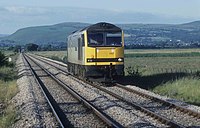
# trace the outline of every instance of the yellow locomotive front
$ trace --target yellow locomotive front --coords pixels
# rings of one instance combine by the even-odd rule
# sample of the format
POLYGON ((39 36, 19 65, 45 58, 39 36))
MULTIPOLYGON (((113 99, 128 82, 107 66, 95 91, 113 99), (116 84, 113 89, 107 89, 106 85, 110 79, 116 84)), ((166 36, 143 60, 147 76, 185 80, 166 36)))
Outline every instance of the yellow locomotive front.
POLYGON ((125 75, 124 74, 124 35, 122 30, 118 27, 112 24, 106 23, 99 23, 90 27, 86 30, 84 34, 85 50, 85 76, 98 78, 102 78, 105 80, 111 80, 116 77, 125 75))

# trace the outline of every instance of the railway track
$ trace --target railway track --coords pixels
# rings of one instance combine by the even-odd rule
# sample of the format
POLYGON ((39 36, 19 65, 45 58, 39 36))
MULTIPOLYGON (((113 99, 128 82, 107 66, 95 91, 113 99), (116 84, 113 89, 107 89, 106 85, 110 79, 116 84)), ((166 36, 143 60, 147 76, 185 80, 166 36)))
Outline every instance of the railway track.
POLYGON ((147 110, 143 110, 148 114, 150 114, 154 113, 159 116, 165 117, 170 124, 170 120, 178 126, 183 127, 200 127, 200 113, 194 111, 175 104, 158 98, 144 93, 140 91, 128 88, 124 86, 119 84, 115 84, 114 86, 107 88, 109 87, 102 87, 105 89, 110 93, 115 94, 113 95, 117 94, 121 98, 129 103, 136 104, 147 110))
MULTIPOLYGON (((41 88, 44 95, 48 102, 48 103, 52 110, 55 116, 61 127, 79 127, 83 126, 88 127, 115 127, 117 128, 122 127, 121 125, 105 114, 101 111, 99 110, 88 101, 81 96, 72 89, 65 84, 61 81, 56 78, 53 74, 49 72, 45 69, 41 67, 38 63, 33 61, 33 60, 26 56, 25 59, 28 63, 35 78, 38 84, 41 88), (67 90, 67 92, 79 101, 82 105, 81 107, 87 107, 86 112, 87 114, 88 112, 88 111, 93 114, 97 121, 96 120, 96 125, 94 119, 90 118, 88 119, 92 119, 90 121, 93 126, 81 125, 76 125, 77 122, 71 123, 71 120, 67 119, 67 116, 65 111, 60 104, 62 104, 63 103, 58 103, 54 97, 53 97, 44 81, 46 81, 43 79, 42 81, 41 77, 47 77, 47 76, 54 81, 56 81, 58 87, 59 86, 63 86, 61 87, 65 89, 63 90, 67 90)), ((79 107, 77 110, 72 110, 75 112, 78 110, 83 109, 79 107)), ((85 122, 89 123, 89 121, 83 121, 83 125, 85 122)), ((63 95, 60 95, 60 97, 63 97, 63 95)), ((81 120, 80 118, 79 122, 81 120)), ((83 115, 86 116, 88 115, 83 115)))
POLYGON ((52 111, 60 125, 60 126, 64 128, 65 127, 69 126, 73 127, 72 126, 67 118, 65 118, 65 114, 64 113, 60 108, 53 97, 52 97, 50 93, 47 89, 44 84, 39 77, 35 71, 32 67, 29 61, 23 56, 23 59, 28 63, 30 70, 31 68, 31 74, 32 72, 34 79, 35 77, 35 80, 41 89, 42 92, 50 107, 52 111))
MULTIPOLYGON (((146 113, 146 115, 150 116, 164 124, 165 124, 171 127, 192 127, 200 126, 199 122, 199 113, 196 112, 177 105, 173 103, 165 101, 147 94, 142 93, 142 92, 125 87, 121 85, 117 84, 115 86, 109 87, 104 87, 97 84, 97 85, 89 83, 86 83, 105 92, 120 100, 125 102, 136 109, 146 113)), ((41 59, 40 57, 40 61, 42 61, 60 70, 66 74, 69 74, 66 69, 67 69, 67 66, 63 64, 58 64, 54 61, 51 61, 52 63, 50 64, 46 61, 50 61, 49 59, 41 59)))

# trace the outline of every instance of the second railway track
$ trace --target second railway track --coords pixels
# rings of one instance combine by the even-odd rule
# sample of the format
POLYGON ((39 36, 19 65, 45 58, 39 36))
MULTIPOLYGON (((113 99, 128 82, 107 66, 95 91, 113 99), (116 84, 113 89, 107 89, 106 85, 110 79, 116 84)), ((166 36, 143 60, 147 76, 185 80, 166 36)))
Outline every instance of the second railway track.
POLYGON ((40 82, 39 83, 44 85, 46 89, 44 89, 46 94, 50 103, 50 104, 53 108, 54 113, 60 123, 61 127, 119 127, 121 126, 107 117, 99 111, 94 108, 87 103, 87 101, 83 101, 83 99, 79 97, 79 100, 77 97, 75 98, 74 94, 67 92, 64 88, 59 85, 60 83, 54 79, 53 80, 47 72, 46 72, 34 62, 28 58, 26 59, 30 64, 36 77, 40 82), (48 94, 47 95, 46 93, 50 93, 48 94), (50 99, 48 98, 51 97, 50 99), (52 101, 53 98, 53 103, 52 101))
MULTIPOLYGON (((147 114, 140 114, 143 115, 147 116, 152 116, 152 119, 150 119, 146 122, 152 123, 154 126, 159 127, 199 127, 200 125, 199 123, 200 121, 199 113, 192 111, 187 110, 189 109, 174 107, 178 105, 166 103, 165 102, 164 100, 162 101, 158 99, 154 98, 149 95, 150 96, 140 94, 141 92, 140 93, 136 93, 136 91, 131 91, 122 87, 123 86, 119 85, 111 87, 104 87, 96 85, 95 86, 102 90, 107 90, 107 92, 111 92, 109 94, 116 98, 117 97, 118 97, 118 101, 115 98, 115 102, 122 102, 123 99, 126 104, 123 104, 125 103, 119 104, 126 106, 127 103, 133 107, 140 110, 139 114, 142 111, 147 114), (162 122, 165 125, 156 125, 158 124, 155 120, 162 122), (138 108, 138 106, 142 107, 145 109, 138 108)), ((57 63, 53 61, 51 61, 50 67, 54 67, 55 69, 52 68, 51 70, 59 69, 59 70, 68 75, 70 74, 66 72, 66 66, 62 64, 57 63)), ((41 59, 41 57, 37 57, 44 63, 48 64, 50 60, 46 59, 41 59)), ((129 107, 131 106, 127 106, 127 109, 134 109, 129 107)), ((73 79, 77 79, 71 76, 69 76, 73 79)), ((106 101, 101 101, 104 102, 106 101)), ((115 118, 117 117, 112 117, 115 118)), ((122 125, 125 126, 127 125, 122 125)))

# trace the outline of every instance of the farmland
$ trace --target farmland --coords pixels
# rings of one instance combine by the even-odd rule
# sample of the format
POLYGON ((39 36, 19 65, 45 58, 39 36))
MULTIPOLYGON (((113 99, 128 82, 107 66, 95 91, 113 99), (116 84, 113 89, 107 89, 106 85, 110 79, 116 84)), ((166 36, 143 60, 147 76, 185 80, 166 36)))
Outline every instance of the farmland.
MULTIPOLYGON (((166 95, 176 99, 183 100, 187 102, 195 104, 200 105, 199 93, 200 82, 199 78, 200 60, 200 49, 161 49, 163 50, 155 49, 157 50, 152 49, 148 50, 139 49, 133 50, 125 50, 125 72, 126 76, 125 77, 125 83, 130 84, 136 85, 153 91, 162 95, 166 95), (132 67, 133 72, 139 72, 138 74, 131 76, 128 74, 127 70, 131 70, 127 67, 132 67)), ((67 61, 62 59, 66 57, 66 51, 48 51, 46 52, 35 52, 36 54, 44 56, 58 60, 67 61)))

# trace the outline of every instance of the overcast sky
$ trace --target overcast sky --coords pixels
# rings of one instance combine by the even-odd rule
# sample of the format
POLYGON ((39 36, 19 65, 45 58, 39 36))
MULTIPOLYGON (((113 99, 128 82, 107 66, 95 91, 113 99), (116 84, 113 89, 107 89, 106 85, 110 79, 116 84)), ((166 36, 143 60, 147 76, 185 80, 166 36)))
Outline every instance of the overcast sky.
POLYGON ((30 26, 37 26, 44 25, 55 24, 63 22, 84 22, 91 23, 100 21, 104 21, 118 23, 180 23, 189 22, 200 19, 200 0, 0 0, 0 34, 7 33, 9 34, 15 32, 17 29, 30 26))

